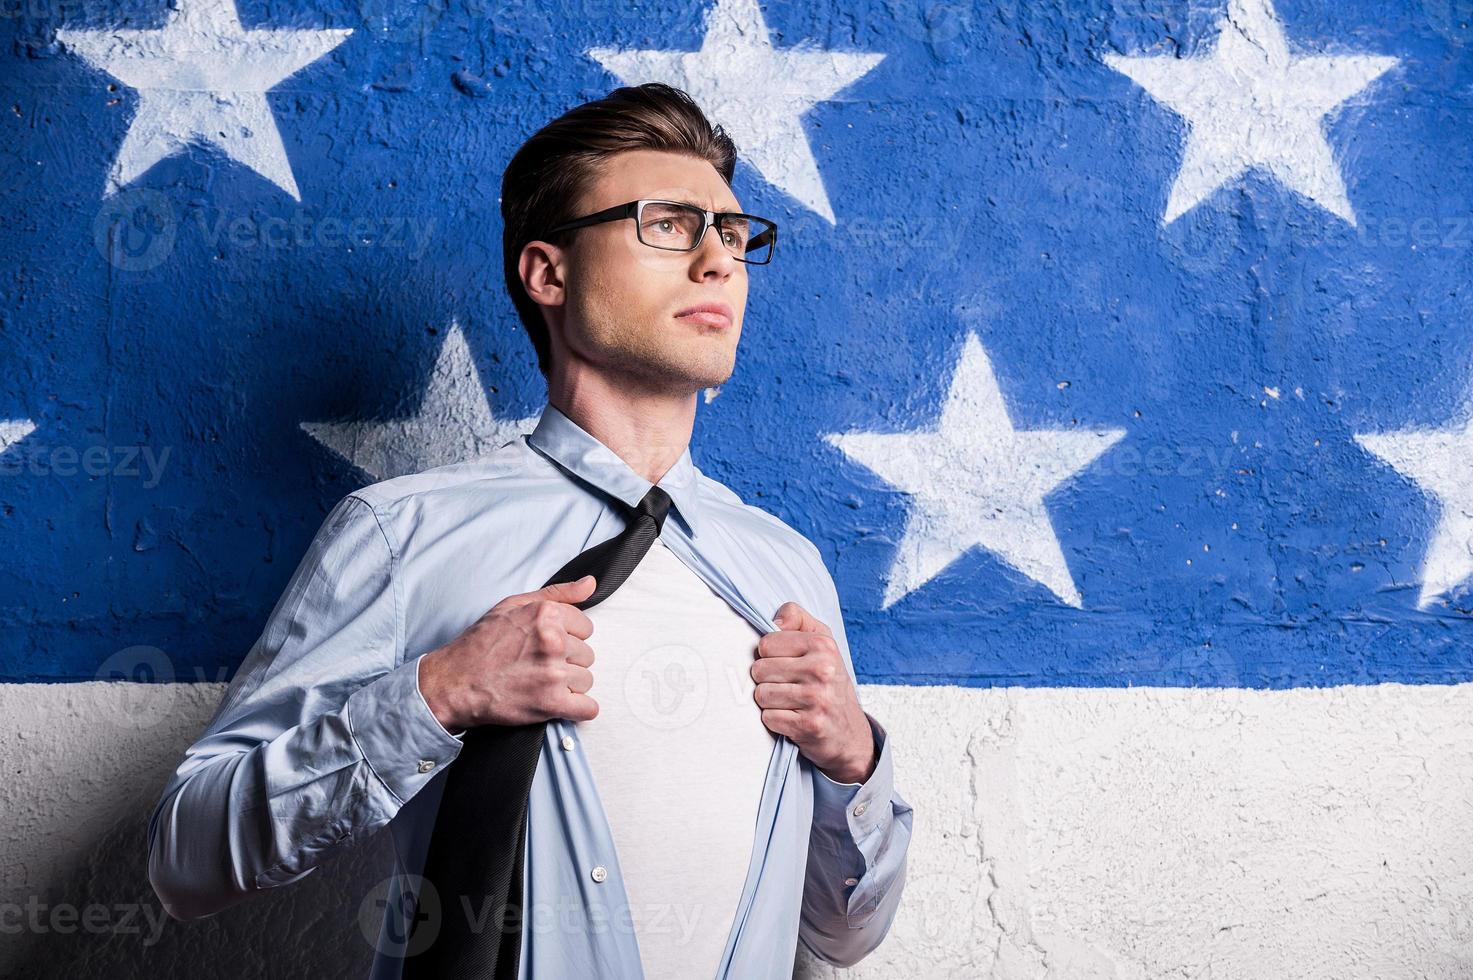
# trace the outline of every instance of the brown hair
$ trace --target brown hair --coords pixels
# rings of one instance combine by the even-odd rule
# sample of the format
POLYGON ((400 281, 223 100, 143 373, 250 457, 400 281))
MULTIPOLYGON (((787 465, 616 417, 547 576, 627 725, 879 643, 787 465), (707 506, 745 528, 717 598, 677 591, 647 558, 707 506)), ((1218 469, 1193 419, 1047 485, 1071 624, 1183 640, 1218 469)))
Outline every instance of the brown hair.
POLYGON ((708 161, 730 186, 737 154, 733 141, 719 125, 713 126, 696 102, 681 89, 655 82, 617 88, 606 97, 579 105, 542 127, 516 151, 502 177, 500 207, 503 220, 503 262, 506 284, 521 321, 533 344, 541 373, 550 379, 551 353, 547 325, 537 304, 525 292, 518 269, 520 253, 528 242, 539 239, 565 248, 573 231, 547 235, 544 230, 571 219, 584 191, 601 172, 607 158, 619 152, 642 148, 682 153, 708 161))

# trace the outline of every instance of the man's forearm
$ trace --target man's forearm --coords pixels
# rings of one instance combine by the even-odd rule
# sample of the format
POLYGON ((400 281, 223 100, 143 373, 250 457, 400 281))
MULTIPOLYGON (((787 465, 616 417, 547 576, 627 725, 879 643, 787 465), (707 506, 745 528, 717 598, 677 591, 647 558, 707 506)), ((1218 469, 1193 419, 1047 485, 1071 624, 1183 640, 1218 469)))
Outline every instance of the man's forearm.
POLYGON ((460 744, 440 727, 416 691, 417 659, 379 677, 354 692, 341 707, 243 749, 252 732, 249 702, 236 723, 195 743, 155 811, 149 826, 149 878, 168 912, 180 919, 211 915, 254 892, 300 879, 354 837, 366 836, 388 823, 408 798, 458 754, 460 744))
POLYGON ((387 824, 407 800, 458 755, 462 743, 442 728, 418 689, 419 656, 401 661, 392 551, 371 504, 350 494, 331 510, 229 688, 207 731, 188 750, 162 794, 149 823, 149 878, 166 909, 178 919, 210 915, 254 892, 301 878, 353 836, 364 836, 387 824))

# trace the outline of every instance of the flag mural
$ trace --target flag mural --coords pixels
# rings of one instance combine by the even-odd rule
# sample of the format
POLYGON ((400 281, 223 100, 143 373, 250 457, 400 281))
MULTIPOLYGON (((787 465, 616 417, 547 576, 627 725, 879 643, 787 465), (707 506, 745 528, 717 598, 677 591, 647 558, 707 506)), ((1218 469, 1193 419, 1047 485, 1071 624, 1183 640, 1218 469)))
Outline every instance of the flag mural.
MULTIPOLYGON (((1363 2, 803 4, 729 0, 648 9, 587 1, 276 4, 229 0, 73 4, 60 0, 7 10, 3 95, 7 274, 0 292, 0 474, 8 628, 0 637, 0 680, 16 698, 94 681, 217 687, 231 677, 331 504, 363 484, 483 454, 532 429, 547 392, 501 279, 499 179, 510 153, 543 122, 618 85, 662 81, 687 90, 739 146, 734 190, 744 209, 779 221, 774 263, 753 271, 735 374, 701 397, 691 451, 700 469, 811 538, 835 575, 859 678, 899 720, 917 796, 956 780, 926 773, 925 717, 950 717, 977 819, 957 824, 978 870, 963 886, 921 855, 895 940, 907 955, 1031 976, 1022 959, 991 958, 997 932, 1092 975, 1153 976, 1113 944, 1154 944, 1171 963, 1211 962, 1199 944, 1080 924, 1067 944, 1043 924, 1100 898, 1023 844, 988 851, 982 796, 1009 799, 1024 814, 995 833, 1068 853, 1084 832, 1024 812, 1054 797, 1027 775, 1065 757, 1057 744, 1006 753, 1010 786, 993 785, 980 729, 1001 688, 1094 731, 1155 729, 1164 743, 1230 704, 1282 732, 1372 698, 1385 737, 1413 710, 1455 721, 1473 671, 1473 16, 1458 0, 1363 2), (937 927, 938 902, 986 906, 1010 866, 1024 926, 992 910, 937 927)), ((1467 794, 1473 768, 1465 765, 1434 793, 1467 794)), ((1351 766, 1328 744, 1318 761, 1351 766)))
POLYGON ((958 7, 870 16, 853 38, 784 42, 751 0, 669 15, 663 47, 605 17, 579 29, 634 40, 556 51, 538 32, 554 15, 528 5, 482 10, 297 11, 275 24, 228 0, 184 0, 10 21, 29 62, 11 71, 12 278, 6 305, 12 381, 4 433, 14 549, 53 560, 16 562, 17 621, 2 659, 7 680, 91 679, 108 652, 144 631, 188 676, 216 678, 233 663, 329 499, 362 483, 489 451, 535 421, 544 391, 499 280, 498 165, 539 120, 613 85, 662 80, 685 88, 738 140, 740 200, 784 217, 782 260, 752 283, 750 327, 733 380, 707 394, 695 440, 704 468, 821 542, 859 631, 865 677, 900 682, 1285 686, 1465 679, 1473 501, 1467 498, 1463 281, 1473 243, 1463 182, 1471 151, 1458 129, 1461 30, 1421 10, 1317 39, 1314 8, 1296 33, 1270 2, 1242 0, 1217 11, 1083 11, 1051 52, 1022 7, 997 9, 998 33, 958 7), (770 464, 759 471, 729 464, 744 442, 770 464))

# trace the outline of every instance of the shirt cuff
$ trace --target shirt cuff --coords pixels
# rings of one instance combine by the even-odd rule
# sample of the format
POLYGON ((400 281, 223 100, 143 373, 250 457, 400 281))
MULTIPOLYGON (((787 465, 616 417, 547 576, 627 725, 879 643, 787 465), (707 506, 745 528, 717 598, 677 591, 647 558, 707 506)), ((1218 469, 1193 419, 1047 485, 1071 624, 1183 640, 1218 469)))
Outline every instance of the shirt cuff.
POLYGON ((448 732, 431 711, 419 688, 418 671, 422 654, 354 691, 345 702, 348 727, 358 748, 379 780, 402 805, 417 792, 444 766, 456 757, 463 746, 463 739, 448 732))
POLYGON ((879 754, 873 771, 863 783, 842 783, 834 781, 816 766, 812 766, 814 783, 814 820, 817 825, 836 832, 848 831, 857 842, 879 828, 890 812, 889 804, 893 785, 893 768, 886 730, 880 723, 866 712, 879 754))

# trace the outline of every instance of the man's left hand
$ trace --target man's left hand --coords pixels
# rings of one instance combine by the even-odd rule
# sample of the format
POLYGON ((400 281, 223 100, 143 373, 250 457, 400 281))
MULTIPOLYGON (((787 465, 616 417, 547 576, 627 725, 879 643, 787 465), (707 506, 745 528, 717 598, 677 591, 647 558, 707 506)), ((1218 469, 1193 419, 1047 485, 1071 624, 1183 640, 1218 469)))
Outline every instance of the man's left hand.
POLYGON ((862 783, 869 777, 878 758, 873 732, 857 698, 857 693, 829 627, 791 600, 780 606, 773 620, 781 629, 761 636, 750 672, 756 686, 754 694, 764 727, 793 741, 801 753, 836 783, 862 783))

